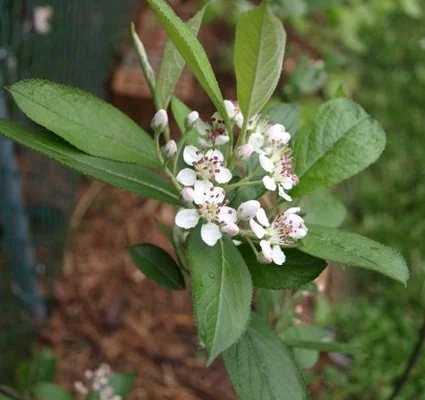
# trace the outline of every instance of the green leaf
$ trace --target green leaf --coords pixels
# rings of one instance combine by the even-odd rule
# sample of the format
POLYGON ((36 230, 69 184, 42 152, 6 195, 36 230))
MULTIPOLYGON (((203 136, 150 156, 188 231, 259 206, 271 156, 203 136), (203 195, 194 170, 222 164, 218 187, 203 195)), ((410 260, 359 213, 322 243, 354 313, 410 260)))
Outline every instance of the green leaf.
POLYGON ((131 247, 130 252, 132 259, 137 268, 148 277, 166 288, 177 290, 181 290, 185 288, 185 282, 181 270, 171 256, 162 249, 152 244, 139 244, 131 247))
POLYGON ((55 384, 51 383, 41 382, 32 388, 32 391, 38 400, 73 400, 73 397, 66 391, 59 386, 55 384))
POLYGON ((223 353, 224 362, 236 392, 241 399, 246 400, 307 400, 309 397, 306 386, 303 381, 300 373, 288 349, 274 331, 263 321, 253 315, 244 334, 239 341, 223 353))
POLYGON ((132 120, 116 108, 91 94, 78 89, 47 81, 34 79, 21 81, 8 88, 19 108, 33 121, 53 132, 84 152, 93 155, 119 161, 133 162, 150 167, 160 167, 159 161, 157 158, 153 141, 146 132, 132 120))
POLYGON ((272 289, 296 289, 312 281, 317 278, 326 266, 326 262, 324 260, 306 255, 296 249, 283 249, 286 256, 286 262, 281 266, 273 264, 260 264, 250 246, 244 244, 238 248, 242 255, 250 271, 254 285, 256 287, 272 289))
POLYGON ((171 41, 172 41, 195 76, 208 95, 219 112, 227 119, 227 114, 225 110, 222 95, 210 63, 204 49, 196 37, 181 19, 175 13, 171 7, 163 0, 147 0, 150 6, 160 21, 162 25, 167 32, 171 41))
POLYGON ((396 251, 388 247, 360 235, 346 232, 333 228, 314 225, 308 225, 309 230, 298 249, 308 254, 334 262, 360 267, 378 272, 406 284, 409 275, 409 271, 405 261, 401 255, 396 251))
POLYGON ((211 247, 203 242, 200 235, 200 228, 192 230, 189 236, 187 254, 192 277, 194 310, 200 337, 207 349, 209 357, 207 362, 211 363, 218 354, 233 344, 244 332, 249 317, 252 292, 252 284, 249 272, 243 259, 230 238, 226 236, 220 239, 215 246, 211 247))
POLYGON ((36 352, 34 359, 31 365, 30 375, 31 383, 32 385, 39 382, 43 382, 53 381, 56 373, 56 359, 53 353, 50 349, 45 348, 36 352))
POLYGON ((286 39, 286 34, 281 23, 264 3, 262 5, 241 15, 238 21, 236 31, 234 59, 237 83, 237 97, 242 112, 246 120, 261 110, 273 94, 281 75, 286 39))
MULTIPOLYGON (((293 340, 301 340, 318 341, 322 339, 324 335, 323 331, 313 326, 306 324, 301 324, 297 325, 294 325, 290 327, 282 333, 281 332, 280 336, 288 346, 288 341, 293 340)), ((317 362, 319 358, 319 352, 313 349, 296 348, 292 349, 294 357, 299 366, 303 369, 307 369, 313 367, 317 362)))
POLYGON ((300 105, 295 103, 279 103, 271 106, 265 112, 273 122, 281 124, 285 126, 286 131, 290 132, 293 137, 298 129, 299 123, 299 119, 300 105))
POLYGON ((20 398, 20 394, 18 393, 13 389, 9 387, 4 385, 0 385, 0 400, 15 400, 18 398, 20 398))
POLYGON ((378 159, 385 146, 385 134, 381 126, 358 105, 347 99, 341 98, 329 101, 321 106, 313 122, 303 127, 296 135, 294 144, 295 164, 295 170, 300 178, 300 184, 290 193, 295 196, 305 195, 316 191, 321 188, 329 187, 346 179, 359 172, 378 159))
POLYGON ((331 227, 336 227, 340 226, 346 217, 347 211, 342 201, 329 191, 327 190, 322 190, 302 201, 302 212, 305 213, 304 220, 307 225, 314 224, 331 227))
MULTIPOLYGON (((161 108, 167 108, 172 96, 172 94, 183 70, 185 63, 183 58, 171 40, 169 40, 166 45, 164 52, 155 90, 155 98, 157 105, 161 108)), ((196 36, 200 28, 204 15, 206 6, 204 7, 196 13, 186 24, 190 31, 196 36)))
POLYGON ((138 57, 140 66, 142 70, 151 93, 153 97, 156 89, 156 82, 155 74, 149 61, 146 52, 145 48, 137 33, 134 23, 131 23, 131 33, 138 57))
POLYGON ((336 352, 354 355, 361 353, 361 349, 358 347, 350 344, 337 342, 333 342, 313 341, 305 340, 291 339, 285 338, 285 344, 290 347, 298 348, 303 349, 315 350, 319 352, 336 352))
POLYGON ((11 139, 32 149, 42 153, 66 166, 97 179, 137 194, 157 199, 161 201, 175 205, 179 205, 179 195, 172 185, 151 171, 139 165, 112 161, 88 155, 78 150, 58 137, 42 128, 19 123, 2 119, 0 119, 0 132, 11 139))

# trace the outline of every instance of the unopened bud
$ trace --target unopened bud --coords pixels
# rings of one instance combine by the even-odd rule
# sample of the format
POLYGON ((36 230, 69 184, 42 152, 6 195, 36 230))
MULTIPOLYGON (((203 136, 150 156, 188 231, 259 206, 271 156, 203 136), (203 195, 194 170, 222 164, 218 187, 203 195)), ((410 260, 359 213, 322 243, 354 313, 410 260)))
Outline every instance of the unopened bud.
POLYGON ((236 109, 235 105, 232 101, 228 100, 224 100, 224 106, 226 110, 226 112, 229 118, 233 119, 235 117, 236 113, 236 109))
POLYGON ((78 394, 85 395, 88 393, 88 389, 87 388, 81 381, 78 381, 74 383, 74 388, 78 394))
POLYGON ((259 201, 255 200, 250 200, 241 204, 238 208, 237 212, 240 219, 245 220, 250 220, 256 216, 256 214, 261 207, 261 205, 259 201))
POLYGON ((199 114, 197 111, 193 111, 186 117, 185 122, 186 128, 189 129, 193 128, 194 125, 199 118, 199 114))
POLYGON ((162 109, 159 109, 155 114, 153 118, 151 123, 151 127, 154 131, 158 132, 163 132, 166 128, 168 124, 168 116, 166 110, 162 109))
POLYGON ((163 148, 163 152, 165 156, 165 157, 169 158, 174 156, 176 154, 177 150, 177 146, 175 141, 173 140, 169 140, 165 146, 163 148))
POLYGON ((236 236, 239 232, 239 228, 236 224, 232 223, 230 223, 223 226, 222 225, 221 231, 225 234, 231 237, 236 236))
POLYGON ((252 146, 250 144, 246 144, 241 146, 237 149, 236 154, 239 159, 244 160, 248 159, 252 154, 254 150, 252 146))
POLYGON ((265 264, 269 264, 273 262, 272 258, 268 257, 266 257, 262 252, 257 255, 257 259, 260 263, 265 264))
POLYGON ((180 193, 183 200, 187 202, 192 202, 194 199, 194 189, 190 187, 185 187, 187 188, 182 189, 180 193))

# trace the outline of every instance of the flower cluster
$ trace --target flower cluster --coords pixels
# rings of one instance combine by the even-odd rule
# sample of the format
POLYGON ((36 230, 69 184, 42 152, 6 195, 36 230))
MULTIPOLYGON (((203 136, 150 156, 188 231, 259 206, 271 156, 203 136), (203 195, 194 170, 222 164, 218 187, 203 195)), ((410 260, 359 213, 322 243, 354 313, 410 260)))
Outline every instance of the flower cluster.
POLYGON ((94 370, 86 370, 84 374, 87 381, 87 385, 80 381, 75 382, 74 385, 76 392, 82 396, 86 396, 88 393, 93 391, 99 393, 99 400, 122 400, 122 396, 114 394, 114 390, 109 384, 109 379, 112 373, 111 367, 106 364, 101 364, 98 369, 94 370))
MULTIPOLYGON (((243 189, 245 185, 262 185, 266 191, 277 192, 277 207, 282 202, 292 202, 288 192, 300 181, 294 172, 292 153, 289 145, 291 136, 281 124, 272 123, 265 115, 258 114, 246 122, 237 104, 225 99, 226 119, 218 112, 214 113, 208 122, 201 120, 198 112, 192 111, 186 118, 186 130, 196 130, 198 145, 184 145, 184 139, 178 147, 174 140, 169 140, 163 148, 162 153, 168 160, 182 153, 185 166, 178 171, 174 170, 172 177, 179 188, 184 207, 178 211, 175 220, 177 226, 184 229, 191 229, 201 223, 201 237, 207 245, 214 246, 223 235, 227 235, 235 239, 234 243, 240 243, 239 239, 247 241, 255 248, 258 258, 261 262, 282 265, 285 261, 285 255, 281 247, 293 246, 308 233, 298 207, 292 207, 283 212, 278 212, 271 222, 260 202, 255 199, 244 202, 237 207, 232 207, 232 201, 237 190, 243 189), (250 182, 251 176, 245 169, 246 162, 255 157, 257 164, 256 176, 260 176, 260 181, 250 182), (235 150, 230 144, 239 136, 235 150), (256 243, 261 250, 257 251, 256 243)), ((159 110, 151 123, 155 131, 164 131, 168 123, 168 117, 164 110, 159 110)))

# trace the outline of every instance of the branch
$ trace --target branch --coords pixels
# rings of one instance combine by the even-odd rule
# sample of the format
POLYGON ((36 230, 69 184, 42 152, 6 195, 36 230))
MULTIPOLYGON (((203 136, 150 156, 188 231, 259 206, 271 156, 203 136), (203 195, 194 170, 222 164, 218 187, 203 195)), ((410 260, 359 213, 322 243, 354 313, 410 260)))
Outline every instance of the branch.
POLYGON ((405 369, 401 376, 397 379, 395 381, 393 392, 387 400, 394 400, 398 396, 401 391, 403 387, 408 381, 410 373, 412 369, 418 360, 423 344, 425 340, 425 315, 424 313, 423 321, 420 329, 418 333, 418 336, 416 344, 414 347, 406 365, 405 369))

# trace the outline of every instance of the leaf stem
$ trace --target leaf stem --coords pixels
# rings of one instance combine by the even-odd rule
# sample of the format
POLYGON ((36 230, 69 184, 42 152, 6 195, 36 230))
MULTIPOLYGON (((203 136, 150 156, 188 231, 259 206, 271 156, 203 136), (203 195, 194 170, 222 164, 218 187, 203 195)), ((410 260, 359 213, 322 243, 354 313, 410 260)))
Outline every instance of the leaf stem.
POLYGON ((180 156, 182 150, 186 141, 188 130, 186 128, 183 135, 184 136, 182 136, 178 146, 177 151, 175 155, 175 158, 173 168, 173 174, 176 175, 177 173, 178 160, 180 156))

